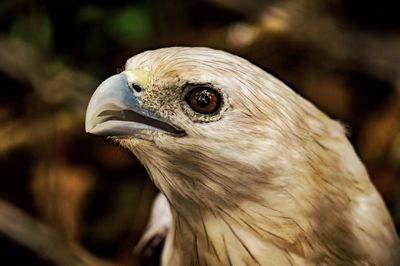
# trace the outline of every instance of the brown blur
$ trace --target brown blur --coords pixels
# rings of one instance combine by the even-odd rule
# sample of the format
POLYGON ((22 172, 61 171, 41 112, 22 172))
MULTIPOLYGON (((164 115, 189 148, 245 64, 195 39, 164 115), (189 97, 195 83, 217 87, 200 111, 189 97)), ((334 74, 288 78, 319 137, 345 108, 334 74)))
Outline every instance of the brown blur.
POLYGON ((117 1, 68 1, 0 0, 0 265, 155 265, 154 261, 144 261, 132 252, 146 224, 152 200, 157 192, 137 159, 127 151, 104 139, 84 133, 84 117, 88 100, 101 80, 117 72, 128 57, 145 50, 174 45, 203 46, 226 50, 246 58, 279 78, 332 117, 341 121, 348 129, 350 139, 369 171, 371 178, 383 196, 399 230, 400 226, 400 18, 395 1, 328 0, 268 1, 227 0, 117 1))

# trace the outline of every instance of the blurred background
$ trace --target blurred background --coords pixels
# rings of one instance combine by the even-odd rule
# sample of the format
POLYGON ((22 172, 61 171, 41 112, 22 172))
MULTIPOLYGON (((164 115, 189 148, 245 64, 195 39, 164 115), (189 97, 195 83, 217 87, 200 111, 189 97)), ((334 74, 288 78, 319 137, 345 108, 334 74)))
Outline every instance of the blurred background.
POLYGON ((226 50, 244 57, 278 77, 331 116, 347 125, 352 143, 366 165, 375 184, 383 196, 399 230, 400 222, 400 18, 396 1, 326 0, 271 1, 255 0, 184 0, 156 1, 100 0, 96 1, 58 0, 0 0, 0 259, 2 265, 146 265, 156 265, 155 261, 145 260, 134 255, 132 251, 146 225, 152 200, 157 192, 143 168, 133 155, 102 138, 84 134, 84 115, 89 98, 101 80, 117 72, 127 58, 145 50, 174 45, 205 46, 226 50))

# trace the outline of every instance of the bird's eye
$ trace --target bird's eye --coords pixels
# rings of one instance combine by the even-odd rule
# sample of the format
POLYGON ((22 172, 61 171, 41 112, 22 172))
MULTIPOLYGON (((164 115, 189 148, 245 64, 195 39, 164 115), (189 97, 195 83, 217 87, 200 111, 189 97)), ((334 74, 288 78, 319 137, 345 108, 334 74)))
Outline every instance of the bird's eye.
POLYGON ((215 90, 207 87, 198 87, 188 92, 185 99, 188 104, 195 112, 203 114, 211 114, 218 110, 220 106, 221 102, 221 97, 219 93, 215 90))

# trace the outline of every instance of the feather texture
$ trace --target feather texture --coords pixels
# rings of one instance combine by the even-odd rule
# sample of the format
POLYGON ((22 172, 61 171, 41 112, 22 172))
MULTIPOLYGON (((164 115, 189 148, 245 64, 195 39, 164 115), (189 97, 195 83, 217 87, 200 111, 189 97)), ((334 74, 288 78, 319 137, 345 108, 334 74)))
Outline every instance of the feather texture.
POLYGON ((369 179, 368 174, 345 135, 345 131, 341 125, 324 114, 277 79, 244 59, 225 52, 204 48, 174 47, 145 52, 128 59, 125 71, 144 69, 149 75, 147 84, 141 89, 140 102, 142 107, 153 112, 186 132, 185 137, 177 137, 158 130, 146 130, 141 137, 115 137, 116 141, 131 150, 142 162, 154 182, 168 200, 171 207, 172 220, 163 255, 163 265, 396 265, 398 238, 391 219, 383 201, 369 179), (223 101, 220 109, 216 114, 208 115, 199 114, 189 109, 182 96, 188 84, 205 84, 214 88, 221 93, 223 101))

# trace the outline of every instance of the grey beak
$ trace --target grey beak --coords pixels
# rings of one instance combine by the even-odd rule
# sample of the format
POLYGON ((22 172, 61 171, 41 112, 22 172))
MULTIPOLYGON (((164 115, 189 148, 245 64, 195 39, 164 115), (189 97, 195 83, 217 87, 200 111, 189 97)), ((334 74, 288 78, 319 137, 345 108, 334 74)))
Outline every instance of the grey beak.
POLYGON ((121 73, 110 77, 100 84, 92 96, 88 105, 86 113, 86 119, 85 124, 86 132, 97 135, 108 136, 132 136, 144 130, 159 130, 167 132, 174 135, 184 135, 184 131, 171 124, 160 117, 154 112, 142 108, 139 102, 140 97, 140 93, 130 89, 129 83, 125 74, 121 73))

